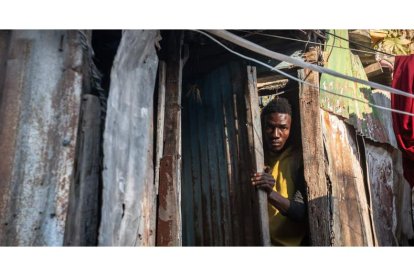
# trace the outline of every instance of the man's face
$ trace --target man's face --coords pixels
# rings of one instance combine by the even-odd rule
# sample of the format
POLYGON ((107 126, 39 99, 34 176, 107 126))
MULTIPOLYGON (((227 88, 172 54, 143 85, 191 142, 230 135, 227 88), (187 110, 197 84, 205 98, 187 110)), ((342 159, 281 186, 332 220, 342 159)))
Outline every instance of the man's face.
POLYGON ((279 152, 284 146, 290 134, 291 122, 291 117, 289 114, 281 113, 272 113, 265 116, 264 139, 268 149, 275 153, 279 152))

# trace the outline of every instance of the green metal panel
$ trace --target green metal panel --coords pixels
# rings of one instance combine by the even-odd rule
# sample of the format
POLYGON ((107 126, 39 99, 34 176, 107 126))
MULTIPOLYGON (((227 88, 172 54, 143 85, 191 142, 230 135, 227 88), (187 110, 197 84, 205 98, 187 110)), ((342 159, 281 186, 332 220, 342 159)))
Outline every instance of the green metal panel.
MULTIPOLYGON (((352 124, 360 134, 374 141, 385 143, 390 143, 393 139, 389 137, 390 133, 386 128, 392 128, 391 124, 384 125, 380 119, 385 111, 379 109, 371 106, 367 103, 375 103, 372 94, 371 88, 365 85, 339 78, 326 74, 322 74, 320 82, 320 87, 324 89, 335 93, 335 94, 320 90, 320 103, 322 108, 328 111, 345 118, 347 123, 352 124)), ((341 39, 332 35, 327 35, 326 48, 327 61, 325 67, 356 78, 368 80, 361 62, 357 55, 353 55, 349 49, 349 41, 341 39)), ((343 38, 348 39, 348 30, 332 30, 329 32, 343 38)))

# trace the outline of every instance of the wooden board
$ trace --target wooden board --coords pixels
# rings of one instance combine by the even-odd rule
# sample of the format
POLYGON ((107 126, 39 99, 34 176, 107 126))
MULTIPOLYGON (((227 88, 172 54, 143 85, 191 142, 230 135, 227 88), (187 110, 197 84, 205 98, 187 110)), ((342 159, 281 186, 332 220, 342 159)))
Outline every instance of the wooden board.
POLYGON ((181 58, 181 51, 183 39, 181 31, 171 32, 168 38, 168 56, 166 68, 165 114, 167 114, 164 123, 164 142, 163 159, 167 156, 172 158, 170 167, 168 172, 162 172, 160 169, 160 175, 168 174, 172 179, 168 181, 162 181, 160 176, 159 191, 159 198, 163 198, 166 200, 159 200, 158 211, 158 224, 156 240, 157 245, 162 246, 178 246, 182 244, 181 237, 182 233, 181 226, 181 133, 181 90, 183 62, 181 58))
POLYGON ((158 63, 158 59, 154 45, 157 38, 157 31, 143 30, 141 31, 124 31, 121 40, 111 73, 111 83, 107 107, 107 111, 103 145, 104 155, 102 216, 99 233, 99 245, 108 246, 133 246, 154 245, 155 226, 153 217, 155 213, 155 196, 153 158, 153 100, 158 63))
POLYGON ((330 224, 330 220, 329 193, 325 173, 325 163, 323 150, 323 146, 319 107, 319 90, 315 88, 319 86, 319 73, 308 69, 303 69, 298 71, 299 78, 316 86, 312 87, 307 85, 300 84, 299 96, 302 143, 304 167, 304 175, 307 186, 308 194, 308 208, 310 241, 313 246, 326 246, 331 245, 330 237, 331 233, 330 224))
MULTIPOLYGON (((260 112, 258 100, 256 72, 255 67, 248 66, 247 71, 248 82, 246 94, 247 115, 248 121, 248 129, 250 133, 249 138, 249 145, 252 149, 251 151, 253 155, 253 170, 258 171, 263 171, 264 167, 264 158, 262 134, 262 130, 260 118, 260 112)), ((265 246, 271 246, 270 240, 269 225, 267 195, 265 191, 258 189, 257 194, 259 206, 259 224, 260 222, 262 244, 265 246)))
POLYGON ((326 159, 328 163, 327 172, 329 182, 328 186, 331 190, 332 195, 330 205, 332 209, 332 230, 333 234, 331 243, 336 246, 374 246, 374 239, 371 224, 366 192, 359 155, 359 150, 355 135, 355 130, 338 117, 327 112, 321 109, 322 121, 322 130, 326 152, 326 159))

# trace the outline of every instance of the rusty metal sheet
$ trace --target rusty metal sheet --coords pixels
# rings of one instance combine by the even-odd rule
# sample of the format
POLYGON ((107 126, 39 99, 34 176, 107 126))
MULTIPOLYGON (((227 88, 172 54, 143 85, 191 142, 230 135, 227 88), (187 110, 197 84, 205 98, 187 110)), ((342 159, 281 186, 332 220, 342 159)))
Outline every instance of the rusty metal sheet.
POLYGON ((80 70, 83 64, 83 50, 79 42, 78 31, 13 31, 10 38, 10 51, 7 57, 6 70, 0 73, 5 75, 3 90, 3 99, 0 111, 1 122, 0 151, 2 156, 7 158, 1 162, 0 189, 2 196, 0 206, 0 236, 2 245, 62 245, 67 214, 69 188, 73 181, 74 162, 82 87, 82 74, 80 70))
POLYGON ((365 151, 370 189, 371 205, 371 209, 373 221, 373 227, 377 245, 382 246, 398 245, 394 234, 395 230, 395 225, 393 225, 396 220, 394 197, 394 177, 392 149, 391 147, 388 148, 374 145, 367 140, 365 144, 365 151))
POLYGON ((408 240, 413 238, 414 234, 411 206, 411 191, 410 186, 403 176, 402 167, 402 156, 401 151, 385 144, 373 143, 366 139, 365 150, 368 172, 368 180, 370 187, 371 206, 374 232, 376 239, 376 245, 382 246, 403 245, 408 245, 408 240))
POLYGON ((155 196, 153 158, 153 98, 158 61, 157 55, 154 47, 157 37, 157 31, 142 30, 138 31, 124 31, 121 40, 111 73, 111 84, 108 101, 103 146, 104 156, 102 214, 98 244, 105 246, 127 246, 154 245, 155 228, 153 216, 155 215, 155 196))
POLYGON ((333 244, 338 246, 352 246, 373 245, 373 239, 366 193, 364 183, 363 174, 359 160, 358 149, 352 127, 348 126, 344 121, 326 111, 321 110, 321 114, 323 137, 326 150, 328 163, 327 172, 329 179, 331 194, 333 244))
MULTIPOLYGON (((331 76, 327 74, 321 74, 320 87, 340 95, 335 95, 322 90, 320 92, 320 103, 322 108, 346 119, 347 122, 353 125, 358 132, 365 137, 377 142, 395 144, 395 138, 391 137, 389 125, 384 125, 381 119, 387 115, 381 115, 384 111, 375 107, 368 105, 367 102, 374 103, 379 102, 383 103, 385 99, 379 100, 380 95, 376 95, 374 100, 371 89, 369 86, 331 76), (356 100, 348 98, 350 97, 355 98, 356 100)), ((367 79, 362 63, 357 55, 353 55, 349 49, 349 42, 333 36, 328 35, 325 52, 326 60, 325 67, 334 70, 343 74, 365 80, 367 79), (332 45, 337 46, 335 49, 332 45)), ((348 30, 331 30, 330 32, 348 40, 348 30)))
POLYGON ((249 182, 252 165, 249 145, 247 139, 245 90, 246 78, 246 67, 238 64, 234 64, 218 68, 194 81, 185 83, 183 93, 183 171, 182 194, 183 234, 183 245, 193 246, 198 245, 261 245, 259 224, 256 213, 258 208, 255 193, 249 182))
POLYGON ((392 153, 393 177, 393 190, 394 202, 393 209, 394 207, 393 218, 393 229, 394 235, 398 241, 399 245, 409 245, 408 240, 413 239, 414 237, 414 221, 412 209, 413 204, 412 197, 412 191, 414 191, 406 180, 403 175, 402 162, 402 152, 398 149, 394 149, 392 153))

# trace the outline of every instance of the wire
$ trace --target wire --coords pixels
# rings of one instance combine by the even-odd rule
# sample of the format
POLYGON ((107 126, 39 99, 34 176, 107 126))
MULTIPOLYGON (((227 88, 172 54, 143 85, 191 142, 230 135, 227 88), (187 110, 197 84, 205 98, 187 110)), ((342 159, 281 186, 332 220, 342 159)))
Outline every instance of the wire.
POLYGON ((331 91, 322 88, 297 78, 282 71, 265 63, 237 52, 229 48, 213 37, 206 33, 202 31, 198 30, 192 30, 194 31, 203 34, 230 52, 238 56, 261 65, 271 70, 271 71, 275 71, 282 75, 286 76, 286 77, 314 88, 324 91, 328 93, 347 98, 364 103, 377 108, 397 113, 414 117, 414 114, 409 112, 394 109, 370 103, 369 101, 365 101, 349 96, 344 95, 331 91))
POLYGON ((395 58, 396 55, 389 53, 384 52, 379 50, 373 49, 364 45, 358 43, 342 37, 335 34, 332 34, 328 32, 325 32, 328 34, 343 40, 346 41, 350 42, 361 47, 372 50, 376 52, 391 56, 394 56, 395 58))
POLYGON ((348 48, 339 46, 331 45, 326 45, 323 43, 309 41, 298 39, 286 37, 275 35, 263 33, 240 30, 241 32, 245 32, 250 34, 263 35, 261 36, 273 37, 288 40, 300 42, 313 44, 322 46, 338 48, 343 49, 348 49, 353 51, 371 54, 375 55, 376 54, 376 50, 374 49, 371 50, 373 51, 366 51, 352 48, 348 48))
POLYGON ((358 83, 374 88, 390 92, 394 94, 401 95, 411 98, 414 98, 414 94, 411 94, 398 89, 393 88, 388 86, 376 83, 368 80, 364 80, 341 73, 334 70, 316 65, 291 56, 285 55, 268 49, 264 47, 252 42, 239 37, 230 32, 223 30, 208 30, 207 32, 222 38, 239 46, 264 56, 281 61, 284 61, 293 65, 319 72, 319 73, 328 74, 332 76, 358 83))

